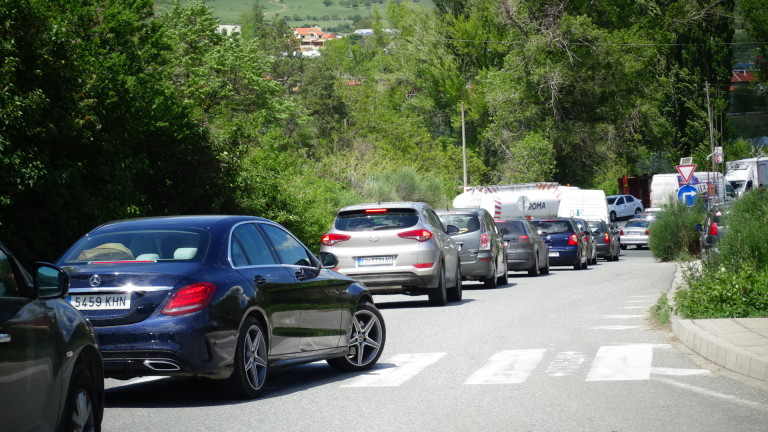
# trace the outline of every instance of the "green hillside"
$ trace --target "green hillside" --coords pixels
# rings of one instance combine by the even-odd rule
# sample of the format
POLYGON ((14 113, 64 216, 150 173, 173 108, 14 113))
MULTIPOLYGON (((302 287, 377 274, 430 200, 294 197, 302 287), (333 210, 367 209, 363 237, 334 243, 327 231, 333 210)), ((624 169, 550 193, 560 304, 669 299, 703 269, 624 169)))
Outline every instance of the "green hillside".
MULTIPOLYGON (((329 31, 347 30, 354 29, 353 22, 371 17, 377 9, 382 17, 386 17, 386 11, 389 0, 275 0, 265 1, 243 0, 205 0, 205 4, 213 10, 216 17, 220 19, 222 24, 237 24, 243 14, 258 3, 265 11, 265 17, 270 20, 278 16, 285 18, 292 27, 317 26, 329 31)), ((170 5, 173 0, 156 0, 157 11, 161 11, 170 5)), ((433 7, 431 0, 411 0, 416 3, 429 7, 433 7)), ((183 4, 188 0, 182 0, 183 4)))

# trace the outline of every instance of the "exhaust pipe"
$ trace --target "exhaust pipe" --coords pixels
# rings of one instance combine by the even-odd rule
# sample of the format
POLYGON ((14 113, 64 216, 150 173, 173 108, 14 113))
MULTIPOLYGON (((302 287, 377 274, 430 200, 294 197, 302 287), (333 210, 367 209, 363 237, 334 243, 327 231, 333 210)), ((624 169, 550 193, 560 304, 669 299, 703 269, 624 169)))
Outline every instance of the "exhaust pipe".
POLYGON ((144 366, 152 370, 161 372, 172 371, 177 371, 181 369, 180 366, 173 362, 165 360, 145 360, 143 363, 144 366))

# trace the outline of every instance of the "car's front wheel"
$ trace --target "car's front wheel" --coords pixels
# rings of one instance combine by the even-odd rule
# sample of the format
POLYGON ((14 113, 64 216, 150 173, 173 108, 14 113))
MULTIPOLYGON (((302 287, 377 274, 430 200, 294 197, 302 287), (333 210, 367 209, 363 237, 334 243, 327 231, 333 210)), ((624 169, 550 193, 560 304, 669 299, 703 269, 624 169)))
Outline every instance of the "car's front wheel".
POLYGON ((386 330, 383 318, 380 312, 373 304, 365 302, 359 305, 352 320, 352 329, 348 346, 349 350, 346 356, 331 359, 327 360, 328 364, 337 370, 354 372, 368 370, 376 364, 382 353, 386 339, 386 330))
POLYGON ((92 376, 88 369, 82 364, 77 364, 73 370, 67 397, 64 414, 62 431, 71 432, 96 432, 101 430, 97 415, 96 403, 98 403, 97 392, 92 376))
POLYGON ((234 371, 229 380, 230 388, 235 395, 244 398, 253 398, 259 396, 266 382, 268 373, 268 357, 266 333, 261 323, 249 316, 243 324, 238 335, 234 361, 234 371))

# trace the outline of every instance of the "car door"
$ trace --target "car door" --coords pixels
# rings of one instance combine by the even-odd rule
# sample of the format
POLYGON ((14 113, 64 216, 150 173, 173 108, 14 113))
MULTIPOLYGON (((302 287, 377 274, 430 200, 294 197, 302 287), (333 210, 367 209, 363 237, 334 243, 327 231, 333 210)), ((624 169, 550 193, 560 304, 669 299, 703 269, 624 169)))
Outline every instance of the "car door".
POLYGON ((299 351, 301 307, 304 297, 292 274, 281 264, 263 234, 254 223, 243 223, 234 227, 230 240, 230 259, 236 271, 249 281, 264 307, 271 331, 269 350, 270 356, 292 356, 299 351))
POLYGON ((459 264, 459 253, 456 244, 452 238, 446 233, 445 228, 434 210, 430 208, 425 208, 422 213, 422 218, 431 227, 435 237, 436 243, 441 250, 445 261, 445 273, 448 286, 453 286, 455 283, 456 275, 459 264))
POLYGON ((308 352, 338 347, 342 340, 341 335, 347 333, 341 329, 342 312, 342 291, 345 291, 348 284, 345 280, 333 277, 330 272, 321 268, 320 264, 310 251, 290 233, 278 226, 264 223, 260 225, 276 251, 280 263, 285 266, 293 276, 301 299, 300 310, 300 338, 299 353, 308 352))
POLYGON ((622 195, 616 199, 614 205, 617 217, 623 217, 628 215, 626 207, 625 199, 622 195))
POLYGON ((59 356, 60 344, 56 337, 57 326, 52 318, 53 311, 48 308, 44 300, 31 299, 28 290, 28 281, 15 262, 4 250, 0 247, 0 417, 3 430, 18 430, 23 429, 42 430, 56 423, 62 390, 60 378, 61 361, 59 356))

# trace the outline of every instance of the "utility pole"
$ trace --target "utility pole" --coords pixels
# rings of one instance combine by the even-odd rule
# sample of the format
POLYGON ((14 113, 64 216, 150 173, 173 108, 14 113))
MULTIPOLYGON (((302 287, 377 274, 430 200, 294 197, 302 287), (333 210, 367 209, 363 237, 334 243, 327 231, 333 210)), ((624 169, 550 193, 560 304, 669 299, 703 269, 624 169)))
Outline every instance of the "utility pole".
MULTIPOLYGON (((718 173, 715 151, 714 131, 713 124, 713 115, 709 91, 710 86, 708 81, 704 84, 706 84, 706 95, 709 130, 711 151, 710 155, 712 158, 713 167, 712 171, 718 173)), ((713 197, 708 192, 708 199, 710 204, 718 201, 713 199, 713 197)))
POLYGON ((464 106, 464 102, 461 102, 461 116, 462 124, 461 122, 462 138, 462 147, 463 169, 463 178, 464 188, 466 189, 468 185, 467 176, 467 168, 466 151, 465 128, 464 106))

